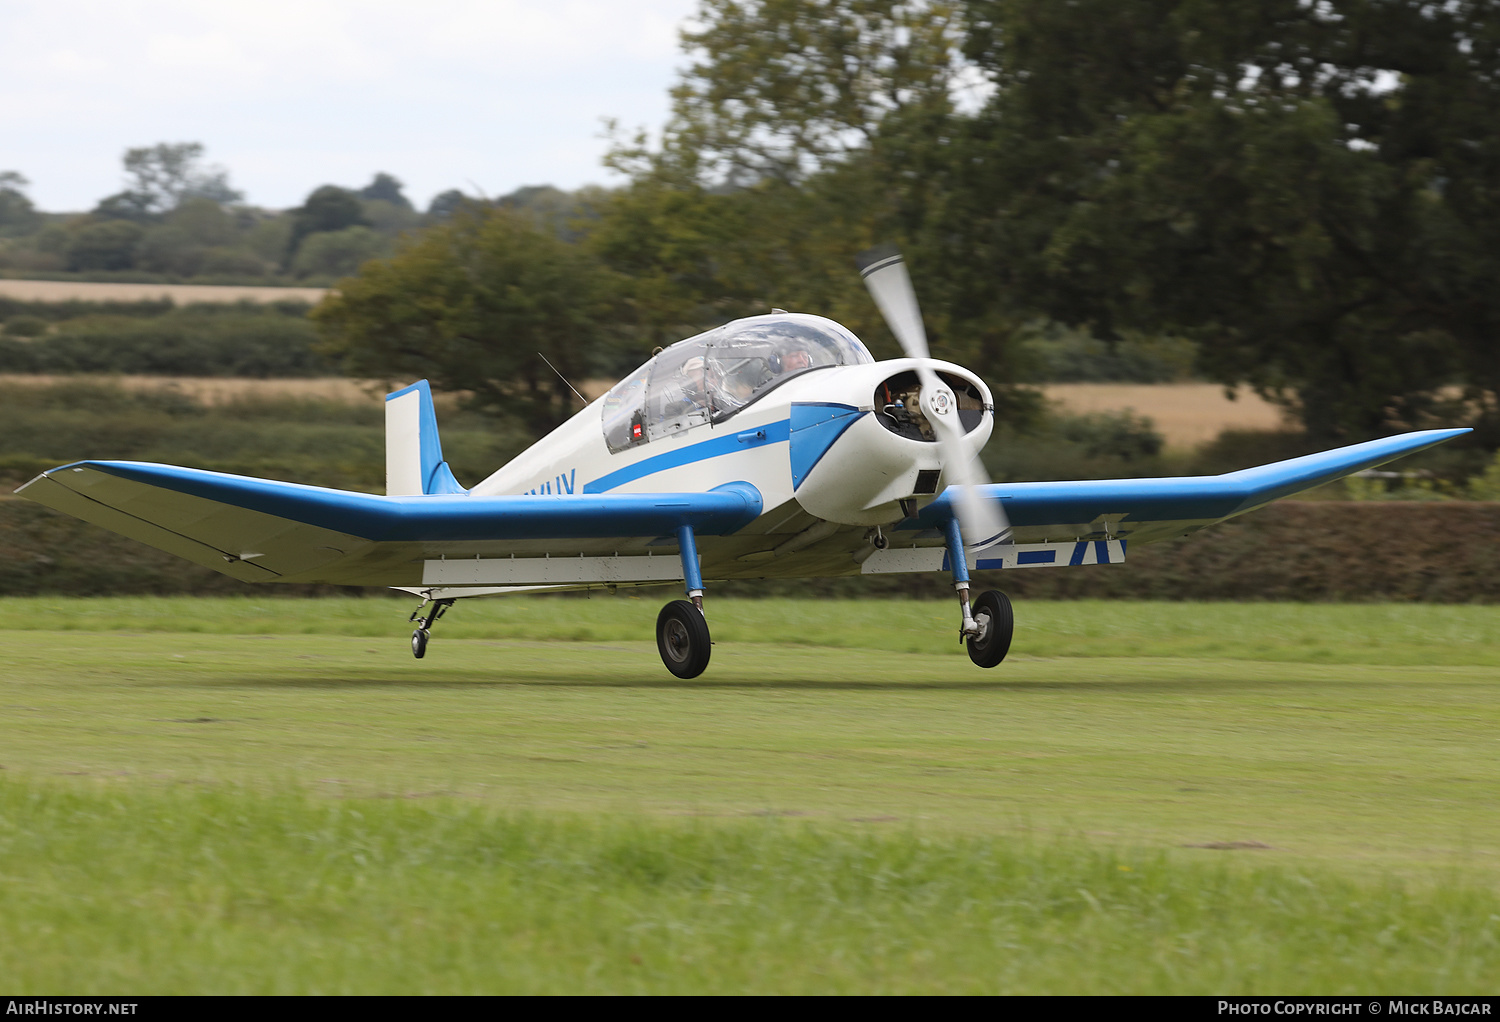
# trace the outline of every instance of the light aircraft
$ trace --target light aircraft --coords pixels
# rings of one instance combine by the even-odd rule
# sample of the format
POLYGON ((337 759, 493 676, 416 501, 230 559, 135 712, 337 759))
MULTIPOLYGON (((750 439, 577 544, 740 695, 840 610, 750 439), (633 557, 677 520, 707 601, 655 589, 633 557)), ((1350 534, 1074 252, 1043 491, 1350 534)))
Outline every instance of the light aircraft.
POLYGON ((907 357, 878 363, 852 333, 825 317, 781 312, 741 319, 669 346, 547 436, 470 490, 460 486, 443 458, 430 388, 423 380, 386 396, 387 494, 374 495, 149 463, 86 460, 44 472, 17 491, 28 498, 248 582, 309 582, 390 587, 420 596, 411 651, 423 658, 434 623, 458 598, 682 582, 688 599, 669 602, 657 616, 656 639, 665 668, 681 679, 696 677, 708 666, 712 647, 703 598, 707 580, 943 571, 950 574, 959 600, 960 637, 975 665, 992 668, 1005 658, 1013 633, 1012 607, 1003 592, 987 591, 970 600, 970 570, 1117 564, 1134 545, 1176 537, 1460 435, 1465 428, 1415 432, 1217 476, 990 484, 977 461, 993 427, 993 395, 977 374, 930 356, 914 291, 899 254, 870 253, 861 272, 907 357))

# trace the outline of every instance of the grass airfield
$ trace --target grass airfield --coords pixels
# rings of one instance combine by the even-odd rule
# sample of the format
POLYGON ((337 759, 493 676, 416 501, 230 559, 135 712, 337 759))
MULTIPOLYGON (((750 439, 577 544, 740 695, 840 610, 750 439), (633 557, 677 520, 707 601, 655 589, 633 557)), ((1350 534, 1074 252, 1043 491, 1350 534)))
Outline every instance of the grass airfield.
POLYGON ((457 607, 438 626, 426 660, 409 657, 405 600, 0 599, 0 702, 7 722, 0 758, 0 977, 21 992, 881 992, 1484 993, 1500 978, 1500 607, 1020 603, 1013 657, 990 673, 967 662, 948 603, 711 600, 716 650, 704 677, 681 683, 663 671, 650 636, 664 592, 640 598, 498 600, 457 607))

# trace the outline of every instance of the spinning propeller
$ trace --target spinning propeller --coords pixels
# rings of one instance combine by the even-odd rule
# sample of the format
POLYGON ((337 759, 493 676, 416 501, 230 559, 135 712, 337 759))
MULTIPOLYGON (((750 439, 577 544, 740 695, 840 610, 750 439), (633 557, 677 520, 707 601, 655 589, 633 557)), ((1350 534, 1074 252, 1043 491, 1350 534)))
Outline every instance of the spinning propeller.
POLYGON ((880 311, 907 356, 916 362, 916 370, 921 386, 920 406, 936 435, 949 487, 955 491, 954 505, 967 549, 986 547, 1005 538, 1010 526, 998 501, 985 500, 977 487, 989 481, 976 453, 971 455, 964 442, 964 432, 958 420, 956 396, 934 371, 918 302, 903 257, 892 247, 867 251, 858 258, 861 274, 880 311))

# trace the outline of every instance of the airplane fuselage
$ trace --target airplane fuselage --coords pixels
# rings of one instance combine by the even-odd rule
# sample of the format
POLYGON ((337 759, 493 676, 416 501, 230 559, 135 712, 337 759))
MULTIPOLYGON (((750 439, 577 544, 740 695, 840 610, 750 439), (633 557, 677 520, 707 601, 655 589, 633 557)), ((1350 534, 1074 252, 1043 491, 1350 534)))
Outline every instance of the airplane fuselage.
MULTIPOLYGON (((880 526, 898 521, 935 498, 947 483, 942 457, 926 423, 914 375, 915 359, 810 366, 784 380, 770 379, 764 390, 725 414, 706 414, 682 426, 613 450, 605 435, 611 394, 598 398, 517 458, 472 488, 474 495, 630 493, 699 491, 732 482, 747 482, 759 491, 766 509, 797 508, 817 519, 847 526, 880 526)), ((979 377, 952 363, 936 362, 931 365, 955 391, 943 396, 949 407, 929 412, 963 419, 966 454, 976 458, 993 429, 993 398, 979 377)), ((626 380, 644 377, 646 396, 669 385, 652 379, 662 358, 684 345, 709 344, 696 338, 671 347, 626 380)), ((808 315, 740 321, 773 324, 779 319, 834 324, 808 315)))

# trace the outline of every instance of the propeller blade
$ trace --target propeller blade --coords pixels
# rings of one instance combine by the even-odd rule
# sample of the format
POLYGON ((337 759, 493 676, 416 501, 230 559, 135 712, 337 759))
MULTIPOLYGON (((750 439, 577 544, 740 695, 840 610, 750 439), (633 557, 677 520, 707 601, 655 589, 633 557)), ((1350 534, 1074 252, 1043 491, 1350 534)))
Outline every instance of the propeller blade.
MULTIPOLYGON (((934 395, 949 390, 933 369, 919 304, 904 259, 895 248, 886 246, 869 251, 858 258, 859 270, 880 312, 908 357, 917 361, 916 371, 924 394, 934 395)), ((1009 532, 1009 524, 999 503, 985 500, 976 488, 989 482, 977 458, 971 455, 957 421, 957 403, 950 391, 946 413, 924 411, 936 434, 948 486, 954 488, 954 505, 966 546, 983 547, 1004 540, 1009 532)))
POLYGON ((973 551, 1009 541, 1010 525, 999 502, 985 499, 978 487, 988 484, 989 480, 976 459, 970 459, 963 441, 956 436, 952 440, 943 443, 945 470, 949 480, 948 486, 955 492, 955 505, 966 547, 973 551))
POLYGON ((881 247, 862 254, 857 260, 861 274, 878 308, 907 356, 916 359, 930 358, 926 336, 917 299, 903 257, 892 247, 881 247))

